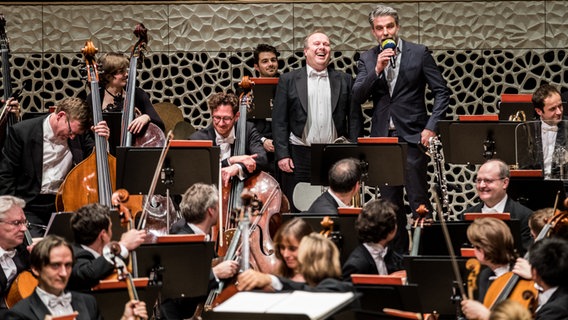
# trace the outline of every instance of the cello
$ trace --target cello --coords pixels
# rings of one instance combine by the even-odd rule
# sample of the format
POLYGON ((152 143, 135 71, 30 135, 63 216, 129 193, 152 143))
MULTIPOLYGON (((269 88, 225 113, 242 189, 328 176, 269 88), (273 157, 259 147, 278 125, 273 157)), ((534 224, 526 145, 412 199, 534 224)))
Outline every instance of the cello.
MULTIPOLYGON (((116 159, 107 152, 107 140, 103 137, 95 134, 95 151, 70 171, 57 193, 56 198, 57 211, 75 211, 85 204, 97 202, 112 208, 112 192, 116 178, 116 159)), ((94 45, 92 41, 88 40, 82 50, 85 60, 88 80, 91 85, 93 121, 96 124, 103 120, 100 100, 97 67, 94 56, 98 50, 94 45)))

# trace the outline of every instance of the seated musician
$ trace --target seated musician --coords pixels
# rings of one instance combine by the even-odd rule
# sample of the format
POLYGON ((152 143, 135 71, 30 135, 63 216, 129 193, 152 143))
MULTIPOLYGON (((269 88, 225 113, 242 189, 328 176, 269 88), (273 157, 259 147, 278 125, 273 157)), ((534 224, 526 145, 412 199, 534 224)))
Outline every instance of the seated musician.
POLYGON ((568 240, 558 237, 556 237, 543 239, 535 243, 531 249, 529 259, 532 269, 533 279, 542 289, 538 297, 538 304, 535 317, 536 320, 553 320, 568 319, 568 240))
MULTIPOLYGON (((91 130, 90 112, 85 102, 78 98, 66 98, 55 104, 55 112, 45 116, 22 121, 9 128, 6 142, 2 150, 2 158, 0 162, 0 195, 14 195, 23 199, 26 203, 25 213, 27 220, 33 225, 30 229, 32 236, 42 236, 44 232, 41 227, 45 228, 52 214, 55 210, 55 195, 71 168, 87 157, 93 150, 94 142, 91 130)), ((109 131, 106 122, 102 121, 91 129, 98 135, 108 139, 109 131)))
POLYGON ((365 204, 355 223, 355 227, 361 244, 354 249, 344 264, 342 271, 344 280, 349 281, 351 274, 377 274, 386 275, 403 269, 402 262, 402 256, 393 250, 389 250, 388 243, 394 239, 397 231, 396 210, 396 206, 388 201, 380 199, 376 199, 365 204))
MULTIPOLYGON (((75 241, 73 248, 75 263, 73 267, 67 288, 70 290, 81 291, 88 291, 115 271, 115 267, 110 257, 104 255, 105 250, 110 251, 109 245, 112 237, 112 225, 109 208, 103 205, 96 203, 92 203, 84 206, 78 209, 71 218, 71 227, 73 231, 75 241)), ((123 259, 127 259, 130 251, 132 251, 143 243, 146 235, 146 230, 140 230, 132 229, 122 234, 119 243, 121 247, 121 255, 123 259)))
POLYGON ((4 318, 7 308, 5 300, 8 294, 11 284, 20 272, 29 268, 29 253, 24 242, 24 234, 27 229, 27 221, 24 212, 22 208, 25 207, 25 203, 22 199, 7 195, 0 196, 0 265, 2 268, 0 270, 0 318, 4 318))
POLYGON ((507 164, 500 160, 495 159, 489 160, 480 167, 477 174, 476 183, 476 189, 481 202, 475 206, 467 208, 463 213, 510 213, 511 219, 519 220, 520 224, 520 236, 524 250, 527 251, 533 241, 528 224, 529 217, 532 213, 532 210, 528 208, 508 197, 507 190, 509 183, 510 172, 507 164))
POLYGON ((352 199, 360 190, 359 184, 361 177, 361 171, 359 161, 354 158, 348 158, 337 161, 330 169, 328 175, 329 189, 316 199, 305 213, 314 213, 337 214, 339 207, 348 207, 352 206, 352 199))
POLYGON ((554 214, 554 208, 544 208, 534 211, 533 213, 529 218, 528 224, 530 229, 531 235, 535 240, 543 228, 547 224, 549 220, 554 214))
POLYGON ((498 219, 489 217, 474 220, 467 230, 467 235, 469 242, 474 246, 474 252, 476 257, 482 265, 488 267, 481 270, 478 276, 478 290, 477 301, 473 300, 466 300, 462 301, 462 310, 468 319, 489 319, 489 309, 482 304, 490 286, 493 281, 511 271, 524 278, 530 279, 530 274, 528 271, 528 265, 524 259, 517 259, 517 255, 515 251, 513 237, 509 228, 504 222, 498 219))
MULTIPOLYGON (((102 319, 95 299, 92 295, 65 290, 73 264, 73 254, 71 245, 62 238, 54 235, 49 235, 37 243, 32 250, 30 257, 32 271, 38 279, 38 285, 32 295, 22 300, 9 310, 5 319, 44 320, 47 315, 57 316, 70 314, 75 311, 79 313, 76 320, 85 320, 102 319)), ((145 302, 132 300, 126 303, 122 319, 131 319, 135 316, 143 319, 147 319, 145 302)))
POLYGON ((256 272, 249 269, 239 275, 238 279, 237 288, 241 291, 252 290, 258 288, 266 290, 301 290, 317 292, 345 292, 354 291, 353 285, 349 282, 341 281, 341 269, 339 257, 339 251, 334 243, 328 238, 314 232, 303 237, 298 248, 298 270, 306 282, 299 282, 283 277, 279 277, 256 272))
MULTIPOLYGON (((219 213, 218 202, 219 204, 219 194, 215 186, 201 183, 196 183, 186 190, 182 198, 180 205, 180 212, 183 218, 177 221, 170 229, 170 234, 204 234, 207 240, 211 239, 211 230, 213 226, 217 224, 219 213)), ((205 300, 205 298, 192 299, 188 298, 164 299, 161 307, 162 315, 167 319, 183 319, 192 317, 195 311, 197 303, 205 300)), ((235 275, 238 270, 239 265, 237 261, 229 260, 218 263, 213 267, 209 279, 209 290, 213 289, 217 287, 218 280, 228 279, 235 275)))
POLYGON ((238 99, 233 93, 215 93, 209 98, 208 103, 212 116, 212 124, 205 128, 193 133, 190 137, 191 140, 211 140, 215 146, 220 146, 221 152, 222 168, 221 172, 223 183, 226 187, 232 177, 237 176, 242 180, 250 176, 257 170, 264 170, 267 166, 267 157, 261 140, 261 136, 252 123, 246 123, 246 129, 245 154, 241 155, 234 155, 235 152, 234 147, 237 138, 235 125, 240 116, 238 99))

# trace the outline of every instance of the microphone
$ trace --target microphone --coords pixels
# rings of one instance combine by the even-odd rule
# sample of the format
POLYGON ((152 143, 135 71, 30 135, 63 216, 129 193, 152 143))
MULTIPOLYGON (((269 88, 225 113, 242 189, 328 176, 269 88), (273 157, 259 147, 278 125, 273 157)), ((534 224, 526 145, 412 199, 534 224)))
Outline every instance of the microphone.
POLYGON ((395 50, 395 55, 391 56, 390 59, 390 63, 392 68, 396 68, 396 62, 395 64, 396 58, 395 59, 396 53, 396 42, 392 39, 386 39, 381 43, 381 47, 384 51, 384 49, 391 49, 395 50))

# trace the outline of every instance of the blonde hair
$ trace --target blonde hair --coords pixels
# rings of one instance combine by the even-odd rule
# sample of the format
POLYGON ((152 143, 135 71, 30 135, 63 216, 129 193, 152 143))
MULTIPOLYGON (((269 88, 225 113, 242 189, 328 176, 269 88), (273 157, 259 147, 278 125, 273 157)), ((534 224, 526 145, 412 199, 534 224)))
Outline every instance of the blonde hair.
POLYGON ((299 270, 309 286, 315 286, 324 279, 329 278, 334 278, 339 279, 341 275, 341 271, 339 255, 339 251, 334 243, 326 237, 315 232, 303 237, 300 243, 298 251, 298 256, 299 270))
POLYGON ((489 316, 489 320, 533 320, 532 316, 529 310, 516 301, 507 299, 501 302, 496 305, 489 316))

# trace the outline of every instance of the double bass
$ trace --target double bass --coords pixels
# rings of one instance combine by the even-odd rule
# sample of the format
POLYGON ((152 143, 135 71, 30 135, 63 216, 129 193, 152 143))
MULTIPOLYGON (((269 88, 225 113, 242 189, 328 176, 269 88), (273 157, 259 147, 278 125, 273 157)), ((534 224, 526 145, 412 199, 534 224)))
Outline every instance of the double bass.
MULTIPOLYGON (((2 58, 2 80, 4 92, 3 99, 6 102, 9 98, 13 97, 16 99, 20 96, 21 90, 12 93, 12 80, 10 74, 10 70, 9 55, 10 51, 8 38, 5 30, 6 22, 4 15, 0 14, 0 50, 2 58)), ((0 148, 3 146, 5 141, 7 128, 20 121, 20 117, 19 113, 10 112, 10 107, 4 105, 0 111, 0 148)))

